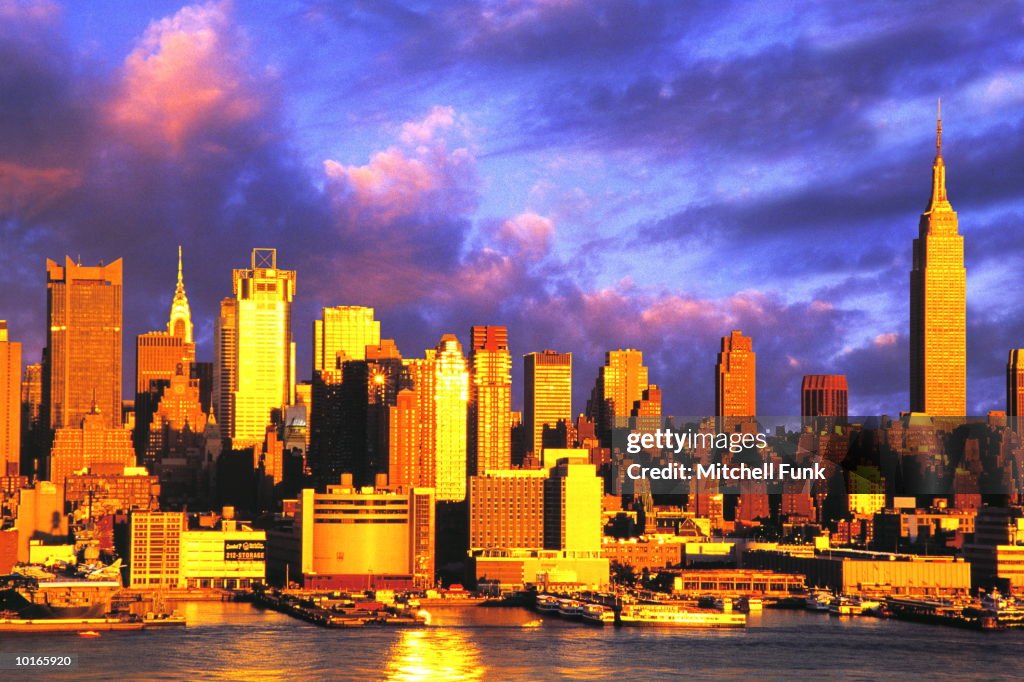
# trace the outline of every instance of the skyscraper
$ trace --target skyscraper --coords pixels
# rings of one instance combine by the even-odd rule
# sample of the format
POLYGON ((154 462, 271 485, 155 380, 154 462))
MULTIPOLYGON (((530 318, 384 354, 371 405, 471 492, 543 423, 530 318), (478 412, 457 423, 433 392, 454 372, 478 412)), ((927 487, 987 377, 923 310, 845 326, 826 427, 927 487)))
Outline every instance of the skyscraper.
POLYGON ((463 501, 466 497, 467 469, 467 412, 469 388, 469 373, 466 360, 463 355, 461 345, 453 334, 445 334, 436 349, 435 372, 435 478, 436 500, 441 501, 463 501))
POLYGON ((1007 398, 1006 413, 1013 428, 1018 428, 1022 425, 1020 417, 1024 417, 1024 349, 1011 349, 1009 354, 1006 372, 1006 392, 1007 398))
POLYGON ((611 447, 611 433, 614 426, 616 417, 628 417, 636 402, 641 400, 643 392, 648 388, 648 368, 644 366, 642 352, 634 349, 620 349, 607 352, 605 365, 601 367, 587 407, 587 416, 595 423, 597 434, 602 446, 611 447))
POLYGON ((958 232, 958 218, 947 197, 944 161, 942 157, 942 124, 940 107, 938 118, 931 195, 928 205, 919 222, 919 235, 913 246, 913 267, 910 277, 910 407, 912 412, 922 412, 934 416, 966 416, 966 275, 963 238, 958 232))
POLYGON ((94 405, 98 407, 103 420, 112 428, 121 427, 122 317, 122 260, 118 259, 109 265, 83 266, 67 258, 64 267, 47 259, 47 343, 44 368, 44 400, 49 428, 54 430, 66 426, 78 427, 94 405))
POLYGON ((22 350, 20 342, 9 341, 7 322, 0 319, 0 476, 17 476, 19 472, 21 448, 21 378, 22 350))
POLYGON ((388 480, 390 486, 419 486, 422 481, 420 477, 419 455, 420 449, 418 407, 418 396, 416 390, 404 389, 398 393, 395 405, 390 407, 389 424, 389 451, 388 480))
POLYGON ((346 360, 363 360, 366 356, 366 347, 380 345, 380 322, 374 319, 374 308, 358 306, 338 306, 322 309, 322 319, 314 321, 314 344, 313 371, 337 368, 337 359, 339 354, 343 354, 346 360))
POLYGON ((802 380, 801 389, 801 415, 805 420, 819 418, 844 418, 848 416, 848 389, 847 380, 844 375, 805 375, 802 380))
POLYGON ((721 348, 717 358, 716 373, 716 415, 720 417, 756 417, 756 356, 752 346, 752 339, 743 335, 740 330, 733 330, 729 336, 721 338, 721 348))
POLYGON ((251 268, 233 270, 233 298, 222 301, 215 342, 217 355, 215 373, 218 420, 226 431, 234 448, 257 446, 263 443, 272 412, 292 403, 295 383, 294 346, 291 331, 291 307, 296 288, 296 272, 277 269, 277 249, 254 248, 251 257, 251 268))
POLYGON ((470 475, 480 475, 490 469, 509 469, 511 465, 511 357, 508 346, 507 328, 502 326, 472 326, 471 331, 471 372, 468 455, 470 475))
POLYGON ((147 451, 148 433, 154 410, 162 390, 169 385, 174 377, 180 372, 189 378, 195 358, 195 348, 190 308, 184 286, 181 247, 178 247, 177 281, 171 304, 166 331, 154 331, 139 335, 136 344, 136 393, 135 397, 136 449, 140 454, 147 451))
POLYGON ((541 454, 543 429, 545 425, 557 425, 560 420, 565 420, 566 424, 572 424, 572 354, 546 350, 540 353, 530 353, 524 356, 524 423, 527 441, 525 449, 539 459, 541 454))

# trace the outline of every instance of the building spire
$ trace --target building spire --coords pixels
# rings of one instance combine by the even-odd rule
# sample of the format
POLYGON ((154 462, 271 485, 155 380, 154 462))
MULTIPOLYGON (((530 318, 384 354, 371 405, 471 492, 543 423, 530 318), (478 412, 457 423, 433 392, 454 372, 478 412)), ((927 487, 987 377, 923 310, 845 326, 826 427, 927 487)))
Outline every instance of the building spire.
POLYGON ((941 98, 939 98, 937 106, 936 145, 936 154, 933 166, 933 177, 932 190, 927 212, 928 214, 937 210, 952 210, 946 191, 946 177, 943 157, 941 152, 942 144, 942 131, 941 98))
POLYGON ((177 282, 172 302, 168 326, 169 335, 182 338, 186 343, 193 343, 193 326, 191 320, 190 308, 184 286, 182 260, 182 247, 178 245, 178 265, 177 282))

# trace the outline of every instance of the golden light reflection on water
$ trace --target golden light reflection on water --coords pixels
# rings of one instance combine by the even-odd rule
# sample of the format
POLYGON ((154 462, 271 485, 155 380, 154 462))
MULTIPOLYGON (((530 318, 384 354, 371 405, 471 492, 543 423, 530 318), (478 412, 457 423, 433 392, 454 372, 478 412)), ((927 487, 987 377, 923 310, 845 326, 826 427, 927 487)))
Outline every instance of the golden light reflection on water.
POLYGON ((482 664, 479 649, 466 635, 456 630, 433 628, 403 629, 399 638, 389 650, 385 671, 388 679, 405 682, 415 682, 433 680, 475 680, 484 678, 486 671, 482 664))

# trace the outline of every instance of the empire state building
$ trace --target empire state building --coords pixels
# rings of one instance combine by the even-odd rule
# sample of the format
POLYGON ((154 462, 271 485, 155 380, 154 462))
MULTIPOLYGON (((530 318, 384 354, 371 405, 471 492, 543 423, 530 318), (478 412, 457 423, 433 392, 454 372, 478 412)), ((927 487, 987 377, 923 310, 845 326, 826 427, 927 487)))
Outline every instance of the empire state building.
POLYGON ((913 244, 913 267, 910 277, 910 395, 911 411, 937 416, 966 416, 966 275, 963 238, 958 231, 958 218, 947 197, 944 162, 942 156, 942 123, 940 106, 937 126, 936 155, 934 160, 931 196, 928 207, 921 217, 918 237, 913 244))

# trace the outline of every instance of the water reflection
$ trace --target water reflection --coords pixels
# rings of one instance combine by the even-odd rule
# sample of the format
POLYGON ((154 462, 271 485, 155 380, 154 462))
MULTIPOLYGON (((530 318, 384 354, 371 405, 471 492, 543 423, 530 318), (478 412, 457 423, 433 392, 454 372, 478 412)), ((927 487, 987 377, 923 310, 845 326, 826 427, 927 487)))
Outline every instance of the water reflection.
POLYGON ((389 649, 385 672, 389 680, 412 682, 431 680, 476 680, 484 678, 486 670, 481 660, 479 649, 466 635, 457 630, 437 628, 401 629, 399 638, 389 649))

